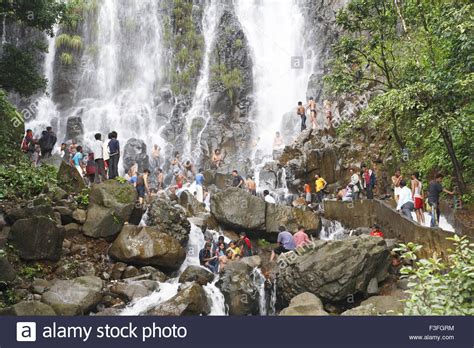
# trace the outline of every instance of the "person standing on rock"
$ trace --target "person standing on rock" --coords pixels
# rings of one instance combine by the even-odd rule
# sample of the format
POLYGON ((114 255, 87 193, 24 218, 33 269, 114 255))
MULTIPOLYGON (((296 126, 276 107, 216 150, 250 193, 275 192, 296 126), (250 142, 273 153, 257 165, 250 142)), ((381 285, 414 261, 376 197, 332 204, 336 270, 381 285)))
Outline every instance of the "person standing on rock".
POLYGON ((294 241, 295 243, 296 249, 299 248, 303 247, 310 243, 310 240, 308 236, 305 231, 304 227, 299 225, 298 230, 293 236, 294 241))
POLYGON ((440 193, 444 192, 450 195, 454 195, 454 192, 446 190, 442 185, 443 174, 438 173, 433 181, 429 184, 428 191, 428 203, 431 208, 431 220, 430 227, 437 227, 439 224, 440 211, 439 207, 439 203, 440 193))
POLYGON ((312 129, 317 129, 317 106, 315 101, 313 97, 310 97, 309 100, 308 104, 306 108, 310 110, 310 114, 312 129))
POLYGON ((276 203, 275 199, 271 196, 268 190, 264 190, 263 195, 264 195, 264 199, 266 203, 275 204, 276 204, 276 203))
POLYGON ((374 172, 365 165, 363 165, 362 168, 363 187, 364 187, 366 194, 366 198, 369 199, 373 199, 374 197, 373 191, 376 185, 376 177, 374 172))
POLYGON ((312 200, 311 187, 309 183, 306 183, 304 186, 305 197, 305 201, 307 205, 308 205, 312 203, 312 200))
POLYGON ((323 104, 326 116, 327 129, 332 128, 333 115, 331 109, 332 106, 330 101, 326 100, 325 100, 323 104))
POLYGON ((190 183, 194 181, 195 174, 195 168, 191 161, 187 160, 184 165, 184 175, 186 179, 187 182, 190 183))
POLYGON ((83 151, 82 146, 78 146, 76 149, 76 152, 71 161, 71 164, 75 167, 82 177, 85 175, 85 166, 83 162, 83 151))
POLYGON ((152 164, 153 168, 160 168, 162 163, 161 162, 161 148, 156 144, 154 144, 151 157, 152 159, 152 164))
POLYGON ((103 143, 101 139, 101 135, 102 134, 98 133, 94 135, 95 139, 95 140, 92 145, 92 151, 94 155, 95 169, 95 178, 94 182, 96 183, 100 183, 106 180, 105 165, 104 166, 103 151, 103 143))
POLYGON ((118 165, 120 157, 120 144, 118 140, 117 141, 118 134, 114 131, 110 133, 110 140, 108 144, 109 156, 109 179, 113 179, 119 176, 118 169, 118 165))
POLYGON ((255 196, 257 195, 256 188, 256 183, 253 178, 252 176, 249 176, 246 181, 246 186, 248 190, 248 191, 251 195, 255 196))
POLYGON ((239 174, 237 170, 233 170, 232 173, 232 178, 233 176, 232 182, 232 186, 235 187, 239 188, 243 188, 245 184, 244 180, 239 174))
POLYGON ((403 176, 401 174, 401 170, 399 169, 397 169, 391 179, 392 181, 393 188, 394 192, 394 198, 396 202, 398 202, 400 189, 401 189, 400 184, 401 180, 403 180, 403 176))
POLYGON ((150 172, 148 169, 145 169, 142 175, 139 176, 136 183, 136 189, 138 194, 139 200, 139 205, 143 205, 145 199, 145 195, 150 193, 149 188, 148 179, 150 172))
POLYGON ((46 128, 46 131, 43 131, 42 134, 41 138, 39 140, 39 144, 41 148, 41 157, 43 158, 47 158, 51 157, 51 155, 57 140, 57 138, 51 127, 50 126, 46 128))
POLYGON ((301 119, 301 131, 304 131, 306 128, 306 111, 304 107, 302 101, 298 102, 297 113, 298 117, 299 115, 301 119))
POLYGON ((321 203, 323 201, 324 197, 324 190, 327 186, 327 183, 324 178, 320 177, 317 173, 315 176, 315 183, 316 201, 317 203, 321 203))
POLYGON ((412 197, 412 193, 410 189, 406 186, 406 182, 403 178, 399 184, 400 190, 399 188, 398 195, 398 201, 396 210, 401 211, 402 215, 406 216, 408 219, 413 220, 412 215, 413 210, 414 212, 414 203, 412 197))
POLYGON ((359 198, 360 193, 361 189, 360 178, 353 168, 351 168, 350 171, 350 176, 351 174, 350 181, 350 185, 352 185, 352 187, 353 197, 352 195, 353 200, 358 200, 359 198))
POLYGON ((293 251, 296 247, 295 242, 293 236, 290 232, 287 231, 285 226, 280 226, 279 229, 279 233, 277 239, 278 247, 273 250, 270 258, 270 262, 274 260, 276 256, 286 252, 293 251))
POLYGON ((28 129, 26 132, 21 144, 21 150, 31 158, 31 155, 34 151, 34 140, 33 133, 31 129, 28 129))
POLYGON ((422 184, 419 180, 419 173, 416 172, 412 174, 411 179, 411 188, 414 204, 415 211, 418 223, 424 225, 425 221, 423 209, 423 203, 422 184))
POLYGON ((164 189, 164 177, 163 170, 160 168, 158 168, 157 171, 157 190, 159 191, 164 189))
POLYGON ((198 173, 195 178, 196 194, 196 199, 201 203, 203 203, 204 199, 204 195, 203 188, 205 180, 205 178, 203 174, 204 170, 201 168, 200 168, 198 173))

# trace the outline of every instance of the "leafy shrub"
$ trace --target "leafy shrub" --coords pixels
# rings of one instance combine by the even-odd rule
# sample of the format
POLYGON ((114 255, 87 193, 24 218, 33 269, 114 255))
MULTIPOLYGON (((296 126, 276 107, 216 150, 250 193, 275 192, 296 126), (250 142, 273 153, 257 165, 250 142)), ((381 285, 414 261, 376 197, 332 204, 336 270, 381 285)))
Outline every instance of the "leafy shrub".
POLYGON ((89 202, 90 188, 84 188, 79 195, 75 197, 75 201, 76 201, 78 205, 86 209, 89 204, 89 202))
POLYGON ((418 259, 416 253, 423 247, 414 243, 401 244, 396 250, 402 253, 402 259, 412 265, 402 267, 401 274, 409 280, 407 293, 409 297, 405 302, 405 315, 474 315, 474 308, 473 304, 474 292, 474 246, 466 236, 460 237, 456 235, 448 239, 453 241, 456 250, 449 249, 447 263, 436 257, 425 259, 418 259))

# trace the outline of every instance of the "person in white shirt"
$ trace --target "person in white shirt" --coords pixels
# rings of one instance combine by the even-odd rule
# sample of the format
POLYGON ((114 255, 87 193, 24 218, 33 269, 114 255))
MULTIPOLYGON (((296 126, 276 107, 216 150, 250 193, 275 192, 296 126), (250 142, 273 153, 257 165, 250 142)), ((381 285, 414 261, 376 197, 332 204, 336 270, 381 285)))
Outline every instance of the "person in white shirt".
POLYGON ((270 195, 268 190, 264 190, 264 192, 263 193, 265 202, 273 204, 276 204, 276 202, 274 198, 270 195))
POLYGON ((96 169, 94 182, 99 183, 106 180, 106 177, 104 161, 104 154, 103 156, 104 148, 103 143, 101 140, 101 135, 102 134, 99 133, 95 134, 95 140, 92 145, 91 147, 94 154, 94 160, 96 169))
POLYGON ((406 186, 406 182, 404 179, 400 181, 399 186, 400 188, 398 194, 398 201, 396 210, 401 211, 402 215, 403 215, 412 220, 412 213, 414 210, 414 204, 412 196, 412 191, 406 186))
POLYGON ((360 180, 359 176, 352 167, 350 170, 351 177, 350 180, 350 184, 352 187, 352 192, 353 192, 352 196, 353 200, 357 200, 359 199, 360 189, 360 180))

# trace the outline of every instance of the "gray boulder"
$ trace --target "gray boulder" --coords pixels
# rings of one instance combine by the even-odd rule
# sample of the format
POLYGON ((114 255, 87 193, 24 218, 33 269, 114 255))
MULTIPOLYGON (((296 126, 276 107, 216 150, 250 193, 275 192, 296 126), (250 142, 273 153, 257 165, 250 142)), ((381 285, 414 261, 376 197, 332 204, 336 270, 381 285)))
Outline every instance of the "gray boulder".
POLYGON ((23 317, 28 316, 56 316, 56 313, 52 307, 44 303, 37 301, 23 301, 14 305, 6 310, 5 314, 12 316, 19 316, 23 317))
POLYGON ((10 282, 14 281, 16 277, 16 273, 14 269, 7 259, 6 257, 0 256, 0 282, 10 282))
POLYGON ((66 140, 72 140, 79 141, 81 140, 84 133, 84 128, 81 117, 79 116, 70 116, 72 117, 68 117, 67 121, 66 130, 66 140))
POLYGON ((147 224, 149 226, 157 227, 161 233, 166 233, 181 243, 182 246, 185 246, 189 238, 189 234, 191 229, 191 225, 187 219, 185 211, 181 207, 173 205, 169 200, 159 198, 155 198, 148 209, 147 224))
POLYGON ((161 304, 147 313, 148 315, 167 316, 175 316, 198 315, 206 315, 210 313, 210 306, 205 292, 201 285, 194 283, 188 283, 181 286, 178 292, 175 296, 161 304))
POLYGON ((282 225, 286 227, 290 231, 296 231, 300 225, 305 227, 307 233, 317 236, 321 229, 321 221, 319 216, 312 211, 278 204, 266 204, 266 232, 276 234, 279 232, 278 228, 282 225))
POLYGON ((361 306, 372 305, 376 314, 379 315, 396 315, 403 314, 404 307, 404 303, 401 302, 402 298, 395 296, 372 296, 366 300, 361 302, 361 306))
POLYGON ((367 304, 365 305, 361 305, 345 311, 340 315, 342 316, 373 316, 377 315, 377 313, 373 304, 367 304))
POLYGON ((215 276, 213 273, 202 267, 190 265, 182 273, 179 278, 179 283, 191 282, 195 282, 201 285, 205 285, 208 283, 213 281, 215 276))
POLYGON ((186 256, 185 250, 175 238, 163 232, 157 227, 149 227, 126 225, 115 240, 109 250, 109 255, 116 260, 131 264, 146 266, 154 266, 166 271, 175 271, 179 269, 186 256))
POLYGON ((10 231, 9 239, 11 243, 18 251, 20 257, 24 260, 43 260, 58 261, 61 255, 62 248, 64 237, 64 229, 57 226, 50 218, 44 217, 34 217, 26 219, 22 219, 15 222, 10 231))
POLYGON ((63 161, 60 166, 58 171, 57 178, 58 186, 62 189, 68 193, 79 193, 86 188, 86 185, 83 178, 77 170, 76 168, 67 163, 63 161))
POLYGON ((324 309, 323 304, 319 298, 313 294, 308 292, 300 294, 291 299, 289 306, 281 311, 279 315, 282 316, 325 316, 329 315, 324 309))
POLYGON ((211 212, 220 224, 238 229, 257 230, 265 230, 265 224, 266 208, 264 200, 254 196, 243 190, 238 188, 230 188, 222 192, 217 193, 211 196, 211 212))
POLYGON ((283 305, 288 304, 293 297, 304 292, 311 292, 324 301, 341 301, 352 295, 359 293, 365 294, 369 281, 375 277, 379 282, 386 278, 389 264, 389 252, 383 239, 369 236, 360 236, 338 241, 316 241, 312 247, 307 249, 305 253, 297 257, 295 253, 282 254, 277 261, 280 267, 280 274, 277 280, 278 292, 278 297, 283 305))
POLYGON ((133 186, 126 183, 121 183, 116 180, 109 180, 93 186, 89 197, 90 202, 86 220, 83 229, 84 234, 90 237, 97 238, 113 239, 120 231, 125 222, 129 220, 132 214, 137 198, 136 190, 133 186))
POLYGON ((207 211, 204 204, 199 202, 191 192, 187 190, 183 190, 179 196, 179 204, 184 208, 185 208, 188 216, 195 216, 201 213, 206 213, 207 211))
POLYGON ((56 280, 50 289, 42 295, 42 301, 52 307, 58 315, 81 315, 86 314, 96 306, 101 301, 102 297, 101 290, 102 292, 103 282, 100 278, 93 276, 85 276, 69 280, 56 280))
POLYGON ((127 171, 136 163, 138 166, 138 170, 140 174, 146 169, 150 169, 150 164, 149 157, 147 153, 147 147, 144 141, 136 138, 131 138, 126 142, 123 152, 123 162, 124 170, 127 171))

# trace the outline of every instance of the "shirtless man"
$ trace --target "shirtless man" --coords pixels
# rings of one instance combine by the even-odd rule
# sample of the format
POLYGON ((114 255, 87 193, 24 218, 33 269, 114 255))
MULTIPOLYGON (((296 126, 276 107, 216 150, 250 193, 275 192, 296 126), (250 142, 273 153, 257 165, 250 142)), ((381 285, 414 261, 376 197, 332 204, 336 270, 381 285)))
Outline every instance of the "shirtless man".
POLYGON ((222 164, 223 160, 222 155, 220 149, 216 149, 212 157, 212 162, 213 168, 217 169, 218 167, 219 169, 222 164))
POLYGON ((316 103, 313 97, 310 97, 308 104, 306 108, 310 110, 310 114, 312 126, 312 129, 316 129, 317 127, 317 118, 316 103))
POLYGON ((403 178, 403 177, 401 174, 401 170, 399 169, 397 169, 391 179, 392 181, 394 192, 394 198, 397 203, 398 203, 400 188, 401 190, 400 183, 403 178))
POLYGON ((282 137, 280 133, 281 132, 276 132, 275 137, 273 143, 273 149, 276 150, 280 149, 284 147, 284 142, 282 137))
POLYGON ((251 194, 254 196, 256 196, 256 183, 253 179, 252 176, 249 176, 246 181, 246 185, 249 192, 251 194))
POLYGON ((301 117, 301 131, 304 131, 306 128, 306 113, 305 106, 304 108, 302 101, 298 102, 297 113, 297 115, 301 117))

